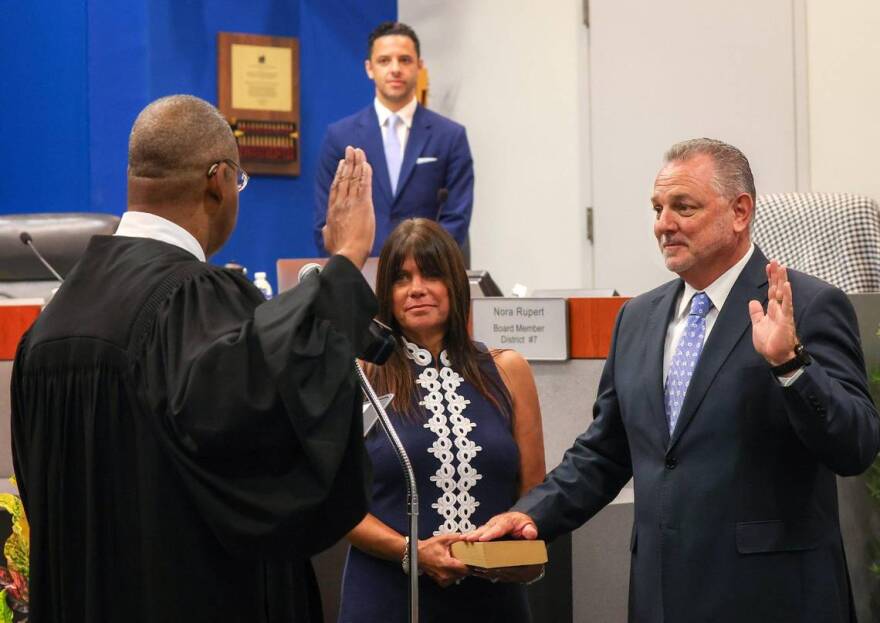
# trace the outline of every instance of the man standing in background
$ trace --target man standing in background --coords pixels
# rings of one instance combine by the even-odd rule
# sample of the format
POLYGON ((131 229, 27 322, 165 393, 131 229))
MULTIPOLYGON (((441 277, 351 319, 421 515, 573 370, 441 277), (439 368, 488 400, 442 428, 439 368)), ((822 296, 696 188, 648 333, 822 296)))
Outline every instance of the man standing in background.
POLYGON ((326 254, 321 232, 326 220, 328 192, 337 166, 346 145, 357 145, 365 151, 367 160, 374 166, 373 196, 376 218, 376 236, 371 255, 377 256, 387 236, 400 221, 407 218, 423 217, 438 221, 464 249, 466 244, 473 203, 473 164, 464 127, 419 105, 416 96, 417 77, 422 65, 418 36, 410 27, 398 22, 383 22, 370 35, 365 70, 376 86, 374 104, 329 126, 321 150, 315 189, 314 239, 319 253, 326 254))

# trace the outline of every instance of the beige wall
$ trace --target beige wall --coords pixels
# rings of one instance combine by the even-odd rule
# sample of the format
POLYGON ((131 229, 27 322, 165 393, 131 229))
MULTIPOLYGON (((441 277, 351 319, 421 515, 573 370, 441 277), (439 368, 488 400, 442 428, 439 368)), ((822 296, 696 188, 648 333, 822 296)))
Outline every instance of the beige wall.
POLYGON ((662 154, 675 142, 696 137, 712 137, 738 146, 750 158, 759 192, 794 191, 798 184, 799 127, 797 123, 798 82, 797 78, 795 1, 739 0, 735 2, 708 2, 697 0, 667 0, 658 3, 635 0, 591 0, 590 62, 593 201, 596 210, 595 285, 601 288, 613 287, 628 295, 639 294, 675 277, 663 264, 653 233, 654 216, 650 202, 653 181, 662 164, 662 154))
POLYGON ((664 148, 674 141, 697 135, 712 135, 743 147, 753 164, 760 192, 808 190, 863 193, 880 198, 880 72, 880 0, 776 0, 747 0, 715 6, 698 0, 673 0, 660 4, 629 0, 591 0, 591 29, 582 24, 582 0, 560 0, 550 3, 527 0, 399 0, 399 18, 412 24, 423 38, 423 55, 431 72, 431 107, 467 125, 475 160, 476 200, 471 234, 474 266, 489 269, 505 291, 518 281, 532 287, 614 287, 627 294, 637 294, 669 278, 653 243, 647 197, 664 148), (594 206, 596 242, 591 246, 585 235, 585 207, 594 206))
POLYGON ((582 0, 555 0, 551 3, 528 0, 399 0, 399 19, 413 26, 421 38, 423 55, 430 74, 430 107, 466 125, 475 163, 475 204, 471 231, 472 267, 488 269, 505 292, 517 281, 532 289, 581 287, 590 281, 590 248, 586 241, 585 212, 589 188, 587 82, 587 31, 582 20, 582 0))
POLYGON ((807 0, 807 19, 810 151, 811 155, 811 186, 815 191, 861 193, 880 200, 880 3, 876 0, 807 0))

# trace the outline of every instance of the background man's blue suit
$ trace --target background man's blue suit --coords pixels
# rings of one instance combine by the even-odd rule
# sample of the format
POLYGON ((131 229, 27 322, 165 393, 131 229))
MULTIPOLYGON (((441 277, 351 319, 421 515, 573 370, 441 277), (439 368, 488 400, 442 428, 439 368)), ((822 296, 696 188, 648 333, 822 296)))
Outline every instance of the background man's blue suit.
POLYGON ((663 400, 663 361, 666 332, 683 283, 679 278, 628 302, 618 316, 610 353, 601 378, 591 427, 579 437, 544 483, 527 494, 514 508, 534 518, 541 538, 551 538, 581 525, 615 497, 632 475, 635 488, 635 516, 631 543, 630 620, 639 623, 841 622, 855 620, 839 525, 835 474, 850 475, 864 471, 876 456, 880 442, 877 413, 869 396, 854 310, 843 292, 811 276, 789 270, 797 331, 814 361, 788 389, 780 386, 767 363, 753 348, 748 300, 767 301, 766 259, 757 248, 731 291, 707 339, 687 392, 677 427, 670 438, 663 400))
POLYGON ((366 108, 329 126, 321 150, 315 189, 314 235, 318 252, 326 256, 321 231, 325 222, 329 189, 339 161, 343 156, 346 145, 362 148, 373 169, 373 199, 376 216, 376 237, 371 255, 377 256, 387 236, 400 221, 407 218, 422 217, 437 220, 461 245, 465 242, 472 212, 474 180, 471 155, 464 127, 421 106, 417 106, 405 148, 396 194, 392 195, 383 147, 382 133, 373 104, 366 108))

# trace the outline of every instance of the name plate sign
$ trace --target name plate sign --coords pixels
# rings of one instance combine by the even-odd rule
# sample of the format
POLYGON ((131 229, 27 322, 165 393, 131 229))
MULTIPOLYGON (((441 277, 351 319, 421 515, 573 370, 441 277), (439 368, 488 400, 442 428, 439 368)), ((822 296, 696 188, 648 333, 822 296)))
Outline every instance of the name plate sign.
POLYGON ((510 348, 518 351, 528 360, 568 360, 568 308, 566 300, 561 298, 520 298, 490 297, 472 300, 472 321, 474 338, 492 348, 510 348))

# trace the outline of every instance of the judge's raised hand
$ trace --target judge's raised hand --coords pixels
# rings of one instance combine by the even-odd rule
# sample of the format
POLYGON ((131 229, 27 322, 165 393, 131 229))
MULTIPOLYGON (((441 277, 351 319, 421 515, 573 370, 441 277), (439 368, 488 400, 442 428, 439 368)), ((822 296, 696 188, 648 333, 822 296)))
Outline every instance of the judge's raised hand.
POLYGON ((791 285, 787 278, 787 270, 774 259, 767 265, 768 289, 768 301, 766 313, 758 300, 749 301, 749 312, 752 323, 752 332, 754 348, 772 366, 779 365, 795 358, 794 348, 797 344, 797 337, 794 319, 791 285))
POLYGON ((359 268, 363 266, 372 248, 375 235, 375 217, 372 199, 372 170, 363 150, 347 146, 345 152, 345 159, 340 161, 330 189, 326 222, 322 231, 325 247, 330 254, 344 255, 359 268))
POLYGON ((511 538, 533 540, 537 538, 538 534, 537 526, 529 516, 520 512, 510 511, 495 516, 474 531, 463 536, 463 540, 471 542, 480 541, 492 541, 506 536, 511 538))

